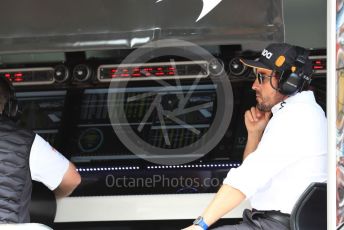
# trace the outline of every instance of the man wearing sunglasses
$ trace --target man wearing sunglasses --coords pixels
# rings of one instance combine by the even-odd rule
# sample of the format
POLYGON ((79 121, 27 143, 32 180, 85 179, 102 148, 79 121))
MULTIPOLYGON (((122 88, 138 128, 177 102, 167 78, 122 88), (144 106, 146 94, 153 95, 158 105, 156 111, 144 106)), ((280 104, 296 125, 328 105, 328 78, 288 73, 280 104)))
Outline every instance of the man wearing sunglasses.
POLYGON ((221 187, 212 201, 200 217, 195 220, 194 224, 185 230, 201 230, 207 228, 246 199, 250 200, 252 210, 246 209, 243 214, 243 222, 237 225, 215 228, 219 230, 245 230, 268 229, 285 230, 290 229, 290 213, 297 200, 307 187, 313 182, 324 182, 327 178, 327 131, 326 118, 324 112, 316 102, 312 91, 306 90, 310 82, 310 77, 312 73, 312 64, 308 57, 308 52, 303 48, 284 43, 272 44, 265 48, 257 60, 241 60, 243 64, 253 69, 256 78, 251 88, 256 92, 257 105, 245 112, 245 123, 248 133, 248 137, 243 156, 243 162, 241 166, 230 170, 221 187))

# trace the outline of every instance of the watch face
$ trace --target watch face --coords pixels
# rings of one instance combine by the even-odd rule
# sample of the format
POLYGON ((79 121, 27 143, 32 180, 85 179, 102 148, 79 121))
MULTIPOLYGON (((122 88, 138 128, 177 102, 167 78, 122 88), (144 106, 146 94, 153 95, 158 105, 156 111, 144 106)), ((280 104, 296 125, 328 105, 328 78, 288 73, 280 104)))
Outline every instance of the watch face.
POLYGON ((198 225, 203 219, 204 218, 200 216, 196 219, 195 220, 193 223, 193 224, 198 225))

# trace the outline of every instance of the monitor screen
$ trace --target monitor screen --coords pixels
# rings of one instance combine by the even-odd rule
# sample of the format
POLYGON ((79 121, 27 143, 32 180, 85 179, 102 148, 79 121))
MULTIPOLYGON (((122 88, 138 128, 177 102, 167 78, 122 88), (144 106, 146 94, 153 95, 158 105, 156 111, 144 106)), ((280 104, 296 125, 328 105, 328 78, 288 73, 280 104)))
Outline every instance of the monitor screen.
POLYGON ((16 95, 18 101, 19 111, 19 118, 17 122, 20 126, 32 130, 36 133, 40 135, 52 145, 56 148, 58 135, 61 130, 62 118, 66 94, 66 91, 62 90, 58 91, 37 91, 21 92, 17 92, 16 95))
MULTIPOLYGON (((101 158, 109 159, 128 158, 135 157, 120 140, 121 132, 116 132, 115 126, 130 126, 132 131, 142 140, 153 146, 162 150, 171 149, 177 149, 191 145, 195 145, 196 141, 208 130, 214 118, 214 111, 216 111, 216 94, 213 85, 204 85, 198 87, 191 95, 186 106, 191 109, 185 112, 180 112, 182 116, 174 119, 166 119, 162 117, 162 111, 169 111, 171 112, 177 108, 180 101, 181 94, 187 90, 190 86, 183 86, 178 92, 174 89, 161 91, 161 87, 141 87, 126 89, 89 89, 85 90, 80 107, 80 113, 79 122, 72 138, 75 142, 71 145, 74 146, 73 153, 79 156, 77 159, 97 159, 101 158), (109 109, 118 111, 122 108, 126 119, 126 123, 114 123, 109 119, 108 104, 111 108, 109 109), (108 103, 108 93, 115 97, 112 101, 108 103)), ((202 143, 200 141, 195 148, 200 148, 202 143)))
POLYGON ((109 88, 85 89, 82 93, 80 105, 76 105, 74 119, 70 134, 68 152, 70 152, 72 161, 77 162, 87 162, 101 160, 130 160, 143 158, 147 160, 154 158, 163 158, 167 159, 180 158, 187 158, 215 160, 241 160, 241 154, 246 141, 244 123, 242 119, 244 109, 247 105, 246 101, 254 101, 254 95, 249 95, 250 91, 241 89, 249 86, 245 82, 233 89, 234 95, 241 103, 235 103, 232 117, 229 126, 224 134, 213 139, 211 151, 203 157, 202 150, 206 144, 208 132, 214 124, 217 114, 217 104, 216 84, 200 84, 196 87, 185 84, 178 87, 144 86, 121 88, 109 88), (185 153, 185 148, 190 149, 190 153, 185 153), (135 152, 137 148, 143 151, 135 152), (125 140, 129 137, 130 141, 125 140))

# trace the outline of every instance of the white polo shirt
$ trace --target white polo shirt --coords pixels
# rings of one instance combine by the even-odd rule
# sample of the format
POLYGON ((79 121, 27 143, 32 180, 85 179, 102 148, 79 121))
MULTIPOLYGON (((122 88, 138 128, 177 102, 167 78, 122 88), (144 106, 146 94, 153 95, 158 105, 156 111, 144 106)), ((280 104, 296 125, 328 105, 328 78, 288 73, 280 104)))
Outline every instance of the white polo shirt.
POLYGON ((273 115, 266 127, 261 140, 256 150, 245 159, 240 167, 230 170, 223 183, 231 186, 239 190, 246 195, 246 198, 250 200, 252 208, 260 210, 279 210, 285 213, 291 213, 293 207, 297 200, 311 182, 324 182, 327 178, 327 123, 325 115, 320 106, 316 102, 312 91, 306 91, 297 94, 276 105, 272 109, 273 115))
POLYGON ((56 189, 61 182, 65 173, 66 173, 69 166, 69 161, 60 153, 55 149, 46 141, 43 138, 36 134, 34 141, 31 148, 29 163, 30 165, 31 176, 33 180, 41 182, 47 186, 51 190, 56 189))

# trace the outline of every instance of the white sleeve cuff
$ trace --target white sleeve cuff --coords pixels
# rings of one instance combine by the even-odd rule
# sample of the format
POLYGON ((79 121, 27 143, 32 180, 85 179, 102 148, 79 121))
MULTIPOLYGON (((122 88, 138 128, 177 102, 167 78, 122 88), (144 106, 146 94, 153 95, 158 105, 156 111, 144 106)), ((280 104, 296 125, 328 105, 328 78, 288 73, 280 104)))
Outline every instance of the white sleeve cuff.
POLYGON ((33 180, 41 182, 45 185, 51 190, 56 189, 61 182, 69 166, 69 161, 59 152, 55 149, 47 142, 43 138, 36 134, 31 150, 30 155, 30 161, 29 159, 30 166, 31 176, 33 180))

